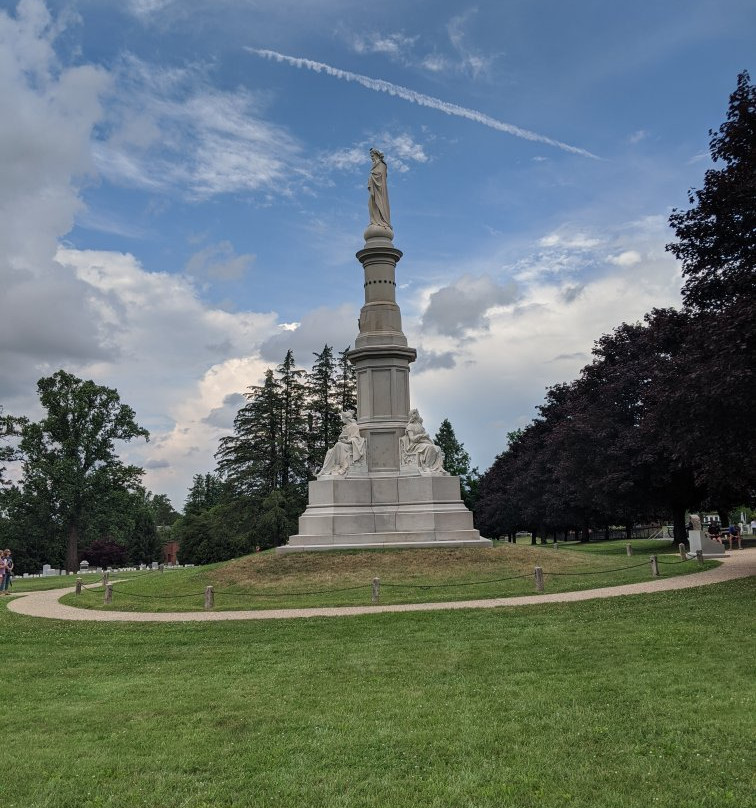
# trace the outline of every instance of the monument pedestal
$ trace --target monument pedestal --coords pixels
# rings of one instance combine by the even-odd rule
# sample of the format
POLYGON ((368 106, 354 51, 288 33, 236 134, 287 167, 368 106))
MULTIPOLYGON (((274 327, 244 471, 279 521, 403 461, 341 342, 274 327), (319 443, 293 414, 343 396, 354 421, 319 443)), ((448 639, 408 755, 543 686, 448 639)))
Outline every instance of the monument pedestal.
POLYGON ((688 533, 690 552, 687 554, 689 558, 694 558, 698 550, 702 550, 704 558, 721 558, 725 557, 725 549, 724 544, 712 540, 707 534, 702 531, 696 530, 689 530, 688 533))
POLYGON ((317 550, 431 547, 492 546, 492 541, 482 538, 473 525, 472 515, 461 500, 459 477, 420 474, 415 476, 387 476, 323 478, 309 482, 309 505, 299 520, 299 534, 290 537, 288 544, 277 548, 277 552, 312 551, 317 550))

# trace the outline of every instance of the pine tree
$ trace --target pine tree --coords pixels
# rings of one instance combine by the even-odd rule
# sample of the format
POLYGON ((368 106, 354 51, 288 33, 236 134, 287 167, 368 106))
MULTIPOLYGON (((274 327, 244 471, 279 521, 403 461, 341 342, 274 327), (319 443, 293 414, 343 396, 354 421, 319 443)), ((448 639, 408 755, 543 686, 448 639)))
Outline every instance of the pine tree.
POLYGON ((349 410, 356 411, 357 406, 356 387, 356 378, 353 366, 347 357, 350 350, 350 345, 347 348, 339 352, 339 357, 338 361, 339 369, 338 385, 339 393, 339 411, 349 410))
POLYGON ((433 440, 444 451, 444 467, 451 475, 462 477, 470 472, 470 457, 456 437, 454 430, 449 420, 445 418, 442 422, 433 440))
POLYGON ((292 487, 303 494, 308 479, 307 466, 307 437, 306 388, 303 381, 304 371, 297 368, 292 351, 288 350, 284 360, 277 369, 281 400, 280 431, 280 448, 279 455, 280 461, 279 484, 275 488, 288 489, 292 487))
POLYGON ((315 358, 311 371, 307 375, 306 381, 308 397, 307 406, 308 428, 308 465, 312 476, 321 468, 327 451, 337 439, 341 428, 339 415, 340 409, 340 380, 338 376, 338 367, 333 356, 333 349, 326 344, 322 351, 314 354, 315 358))
POLYGON ((478 496, 478 484, 480 476, 477 468, 470 469, 470 457, 463 444, 458 441, 449 419, 444 419, 433 441, 444 451, 444 468, 451 474, 460 478, 460 485, 462 498, 468 508, 472 510, 476 503, 478 496))
POLYGON ((280 386, 272 370, 267 369, 262 385, 251 387, 246 395, 248 401, 239 411, 234 421, 234 434, 221 439, 216 456, 220 476, 228 482, 237 496, 263 497, 280 485, 281 418, 282 402, 280 386))

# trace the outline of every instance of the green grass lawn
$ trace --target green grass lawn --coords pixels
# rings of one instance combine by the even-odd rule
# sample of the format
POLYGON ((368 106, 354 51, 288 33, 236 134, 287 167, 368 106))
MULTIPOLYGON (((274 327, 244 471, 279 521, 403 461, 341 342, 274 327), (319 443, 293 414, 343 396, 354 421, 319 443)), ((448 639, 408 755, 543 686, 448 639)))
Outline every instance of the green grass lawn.
POLYGON ((1 605, 3 692, 0 799, 3 808, 224 808, 228 806, 361 808, 411 806, 490 808, 649 808, 741 808, 753 804, 755 578, 707 587, 601 601, 493 610, 371 615, 352 618, 179 624, 89 624, 34 619, 10 613, 1 605))
POLYGON ((703 567, 695 561, 682 562, 670 542, 639 542, 635 555, 627 558, 623 542, 621 556, 615 553, 616 547, 606 547, 604 552, 582 552, 577 545, 563 547, 498 544, 491 549, 469 548, 280 554, 273 552, 258 553, 227 563, 167 572, 146 572, 114 585, 113 605, 104 608, 102 589, 63 597, 63 603, 91 609, 109 608, 120 611, 182 611, 203 610, 205 586, 214 585, 216 610, 353 605, 365 605, 371 602, 371 581, 377 576, 381 582, 381 603, 389 604, 460 600, 535 594, 534 569, 537 564, 545 571, 545 592, 567 591, 650 580, 650 556, 658 554, 660 575, 666 577, 700 571, 720 563, 708 560, 703 567))

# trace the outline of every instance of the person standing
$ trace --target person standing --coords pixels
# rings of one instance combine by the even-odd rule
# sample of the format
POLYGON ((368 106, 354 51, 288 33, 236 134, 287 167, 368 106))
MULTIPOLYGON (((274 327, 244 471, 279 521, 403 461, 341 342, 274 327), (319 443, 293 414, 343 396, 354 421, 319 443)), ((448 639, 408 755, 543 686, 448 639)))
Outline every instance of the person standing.
POLYGON ((0 553, 0 595, 4 596, 8 594, 8 589, 10 584, 10 580, 13 564, 11 554, 9 548, 0 553))

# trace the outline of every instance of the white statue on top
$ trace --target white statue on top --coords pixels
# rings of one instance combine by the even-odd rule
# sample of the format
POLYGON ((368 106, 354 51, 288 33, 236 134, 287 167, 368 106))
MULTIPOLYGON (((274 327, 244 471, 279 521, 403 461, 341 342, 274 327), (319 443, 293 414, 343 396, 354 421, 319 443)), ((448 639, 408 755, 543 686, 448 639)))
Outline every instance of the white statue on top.
POLYGON ((409 419, 405 429, 405 434, 400 439, 401 457, 402 465, 416 465, 420 472, 436 474, 448 476, 448 472, 443 469, 444 457, 443 450, 433 442, 424 427, 422 419, 417 409, 411 409, 409 415, 409 419))
POLYGON ((370 174, 368 180, 369 199, 368 206, 369 210, 370 224, 391 231, 390 212, 387 183, 387 166, 384 159, 384 154, 373 147, 370 151, 372 162, 370 174))
POLYGON ((344 425, 337 442, 327 452, 321 469, 317 474, 317 478, 325 475, 344 476, 351 466, 360 462, 365 458, 366 440, 361 436, 354 412, 349 409, 340 413, 340 417, 344 425))

